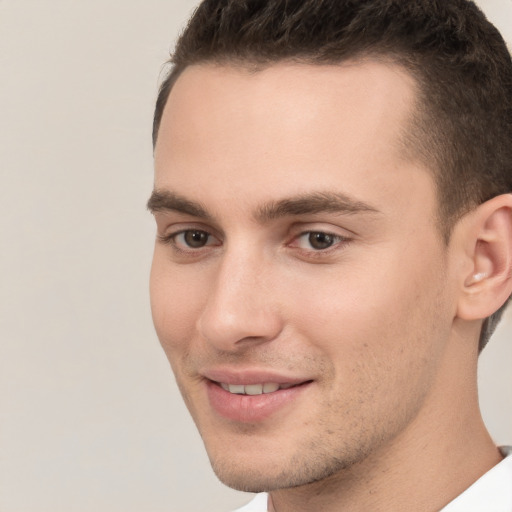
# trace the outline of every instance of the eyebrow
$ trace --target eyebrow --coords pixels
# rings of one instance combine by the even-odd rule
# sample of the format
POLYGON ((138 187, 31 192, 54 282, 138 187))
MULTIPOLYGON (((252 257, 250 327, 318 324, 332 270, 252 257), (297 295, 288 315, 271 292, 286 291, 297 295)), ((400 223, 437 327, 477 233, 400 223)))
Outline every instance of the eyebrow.
POLYGON ((257 211, 255 217, 260 222, 265 222, 281 217, 325 213, 351 214, 364 213, 371 213, 375 214, 380 213, 379 210, 366 203, 357 200, 343 193, 327 192, 315 192, 271 202, 260 207, 257 211))
POLYGON ((154 190, 151 195, 147 203, 147 209, 152 213, 164 211, 174 211, 196 217, 211 220, 212 216, 207 211, 200 203, 190 200, 178 194, 168 191, 154 190))
MULTIPOLYGON (((368 204, 341 193, 329 192, 314 192, 270 202, 257 208, 253 216, 259 223, 263 223, 287 216, 311 215, 323 213, 335 213, 349 215, 361 213, 380 214, 379 210, 368 204)), ((148 210, 152 213, 164 211, 173 211, 212 221, 213 217, 201 203, 186 198, 174 192, 163 190, 154 190, 149 199, 147 205, 148 210)))

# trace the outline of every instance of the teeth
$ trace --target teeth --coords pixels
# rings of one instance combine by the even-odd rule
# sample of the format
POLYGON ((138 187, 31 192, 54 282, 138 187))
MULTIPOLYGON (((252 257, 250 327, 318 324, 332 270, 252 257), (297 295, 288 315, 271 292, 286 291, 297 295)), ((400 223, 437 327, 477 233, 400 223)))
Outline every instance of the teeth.
POLYGON ((244 385, 235 385, 229 384, 228 387, 230 393, 237 394, 245 394, 245 392, 244 385))
POLYGON ((279 384, 275 383, 265 383, 263 386, 263 393, 269 393, 277 391, 280 387, 279 384))
POLYGON ((263 393, 263 385, 261 384, 255 384, 253 385, 246 385, 245 388, 245 394, 250 395, 259 395, 263 393))
POLYGON ((276 383, 253 384, 249 385, 238 385, 232 384, 220 383, 220 385, 224 390, 228 391, 233 394, 258 395, 275 392, 280 389, 287 389, 293 386, 290 384, 284 384, 280 385, 276 383))

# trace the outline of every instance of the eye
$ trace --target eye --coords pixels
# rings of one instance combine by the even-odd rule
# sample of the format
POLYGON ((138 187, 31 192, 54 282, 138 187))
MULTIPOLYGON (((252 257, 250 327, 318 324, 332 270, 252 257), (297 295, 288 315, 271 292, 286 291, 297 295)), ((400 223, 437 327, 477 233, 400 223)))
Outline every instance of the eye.
POLYGON ((347 240, 345 237, 325 232, 317 231, 309 231, 301 234, 297 239, 296 246, 302 249, 320 251, 328 249, 334 245, 347 240))
POLYGON ((216 243, 216 239, 206 231, 194 229, 195 230, 185 230, 176 234, 172 235, 172 239, 177 246, 179 246, 191 249, 199 249, 206 246, 210 245, 214 245, 216 243))

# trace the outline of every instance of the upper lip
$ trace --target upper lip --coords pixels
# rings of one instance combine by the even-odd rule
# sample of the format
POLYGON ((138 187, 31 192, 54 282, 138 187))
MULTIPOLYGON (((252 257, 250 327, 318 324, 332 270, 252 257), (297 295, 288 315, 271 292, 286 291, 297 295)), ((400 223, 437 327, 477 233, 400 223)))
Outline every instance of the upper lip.
POLYGON ((291 376, 272 370, 240 369, 226 368, 211 368, 201 372, 202 376, 209 380, 219 383, 238 385, 249 385, 267 383, 285 384, 296 385, 312 380, 313 379, 291 376))

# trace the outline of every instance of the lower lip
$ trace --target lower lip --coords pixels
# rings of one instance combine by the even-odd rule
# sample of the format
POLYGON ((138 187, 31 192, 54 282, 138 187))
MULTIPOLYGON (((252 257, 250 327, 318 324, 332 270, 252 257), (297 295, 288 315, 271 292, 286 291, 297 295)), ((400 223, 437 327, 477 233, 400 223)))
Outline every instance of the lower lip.
POLYGON ((207 389, 209 402, 215 411, 220 415, 227 419, 243 423, 249 423, 260 422, 288 406, 301 394, 309 387, 310 383, 305 383, 288 389, 284 389, 270 393, 258 395, 249 395, 233 394, 225 390, 219 385, 211 381, 207 381, 207 389))

